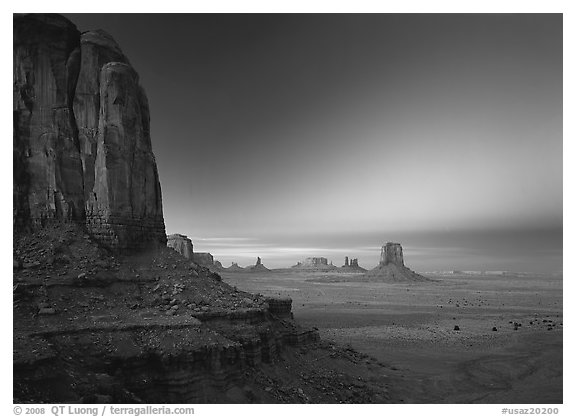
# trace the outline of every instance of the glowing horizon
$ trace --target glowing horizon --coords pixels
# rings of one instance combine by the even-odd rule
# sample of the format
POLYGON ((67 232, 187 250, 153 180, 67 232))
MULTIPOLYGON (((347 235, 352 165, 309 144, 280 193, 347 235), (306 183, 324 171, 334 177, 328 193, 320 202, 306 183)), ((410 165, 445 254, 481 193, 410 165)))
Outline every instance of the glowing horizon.
MULTIPOLYGON (((363 235, 406 236, 405 247, 424 247, 425 233, 444 237, 435 254, 416 256, 415 269, 437 259, 443 247, 474 248, 466 258, 469 265, 498 265, 505 269, 541 269, 534 261, 535 253, 550 270, 561 270, 563 210, 562 177, 562 14, 296 15, 93 15, 67 15, 82 31, 100 27, 114 36, 139 73, 150 102, 152 143, 161 182, 166 232, 206 238, 250 238, 268 247, 273 265, 299 249, 349 250, 384 243, 374 239, 352 245, 344 243, 363 235), (540 235, 544 236, 551 253, 537 253, 540 235), (494 252, 482 231, 489 231, 500 251, 494 252), (331 242, 327 236, 341 232, 342 241, 331 242), (514 248, 526 246, 524 254, 514 248)), ((195 243, 195 247, 230 260, 235 247, 246 259, 265 247, 195 243)), ((366 265, 377 262, 369 250, 357 257, 366 265)), ((462 263, 456 254, 447 253, 446 263, 462 263)))

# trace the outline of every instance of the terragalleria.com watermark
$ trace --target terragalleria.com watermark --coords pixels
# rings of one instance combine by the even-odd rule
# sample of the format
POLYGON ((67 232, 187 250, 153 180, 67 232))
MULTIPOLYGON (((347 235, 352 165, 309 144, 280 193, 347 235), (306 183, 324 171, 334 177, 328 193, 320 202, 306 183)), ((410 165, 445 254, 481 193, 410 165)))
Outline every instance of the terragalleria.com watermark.
POLYGON ((191 407, 148 406, 109 406, 111 405, 95 406, 61 405, 55 405, 51 406, 15 406, 13 411, 16 416, 23 415, 31 416, 52 415, 57 417, 64 416, 130 416, 167 415, 193 415, 195 409, 191 407))

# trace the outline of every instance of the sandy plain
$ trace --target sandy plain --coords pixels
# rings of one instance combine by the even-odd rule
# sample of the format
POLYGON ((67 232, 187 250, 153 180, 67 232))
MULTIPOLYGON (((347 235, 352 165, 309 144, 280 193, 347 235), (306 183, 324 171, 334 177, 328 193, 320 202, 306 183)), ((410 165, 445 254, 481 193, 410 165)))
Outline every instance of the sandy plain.
POLYGON ((563 327, 562 274, 509 276, 489 275, 428 275, 435 281, 422 283, 357 282, 361 275, 278 270, 258 273, 221 273, 224 280, 242 290, 266 295, 292 298, 294 318, 301 324, 318 328, 323 339, 346 345, 389 365, 390 393, 395 402, 414 403, 472 403, 551 404, 563 402, 563 327))

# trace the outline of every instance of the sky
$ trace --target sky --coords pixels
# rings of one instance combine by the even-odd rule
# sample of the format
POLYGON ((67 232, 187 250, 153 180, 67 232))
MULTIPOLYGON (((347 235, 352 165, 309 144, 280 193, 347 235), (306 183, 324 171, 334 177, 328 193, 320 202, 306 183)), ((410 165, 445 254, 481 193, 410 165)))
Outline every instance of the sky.
POLYGON ((546 272, 562 270, 562 63, 562 14, 367 14, 257 15, 147 14, 64 14, 82 30, 103 29, 113 35, 137 71, 150 101, 152 142, 160 177, 167 234, 180 233, 191 237, 196 252, 208 251, 224 263, 253 264, 259 255, 267 267, 287 267, 308 256, 324 256, 341 266, 345 256, 358 258, 361 266, 372 267, 378 263, 380 245, 392 240, 403 244, 406 264, 417 271, 462 269, 546 272))

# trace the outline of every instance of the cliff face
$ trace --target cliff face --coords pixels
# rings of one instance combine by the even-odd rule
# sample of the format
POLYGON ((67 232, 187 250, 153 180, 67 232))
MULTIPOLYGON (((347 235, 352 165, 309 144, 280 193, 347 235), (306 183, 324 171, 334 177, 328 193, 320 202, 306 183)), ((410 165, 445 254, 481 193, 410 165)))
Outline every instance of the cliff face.
POLYGON ((380 265, 386 265, 390 263, 394 264, 398 266, 404 266, 404 261, 403 257, 402 246, 398 243, 388 242, 386 245, 382 246, 381 252, 380 265))
POLYGON ((198 252, 193 254, 193 260, 196 264, 207 267, 213 266, 214 262, 213 256, 209 253, 202 253, 198 252))
POLYGON ((13 108, 14 128, 13 133, 14 173, 14 226, 38 226, 55 218, 67 220, 84 218, 84 207, 82 166, 78 149, 77 132, 72 105, 79 68, 77 55, 73 53, 80 40, 80 35, 73 24, 59 16, 39 15, 14 18, 13 79, 13 108))
POLYGON ((184 235, 178 234, 172 234, 167 237, 167 246, 173 249, 179 253, 186 258, 192 260, 193 256, 194 256, 193 247, 192 241, 184 235))
POLYGON ((81 35, 73 24, 60 15, 22 15, 14 17, 14 73, 13 77, 14 149, 13 219, 16 229, 34 229, 54 221, 85 223, 92 235, 104 245, 117 250, 135 250, 166 242, 159 178, 151 145, 148 103, 136 73, 114 40, 103 31, 87 32, 81 35))

